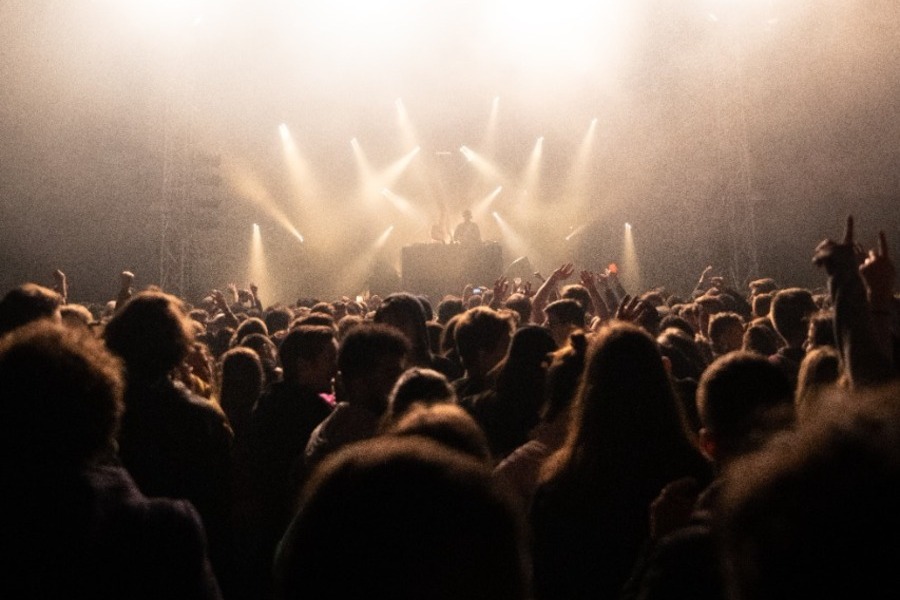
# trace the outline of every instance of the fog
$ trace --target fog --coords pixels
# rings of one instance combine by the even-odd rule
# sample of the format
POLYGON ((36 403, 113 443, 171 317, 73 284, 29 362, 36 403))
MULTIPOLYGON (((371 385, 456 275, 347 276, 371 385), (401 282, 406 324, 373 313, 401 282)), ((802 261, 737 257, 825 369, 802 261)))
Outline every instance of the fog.
POLYGON ((825 278, 811 264, 812 249, 823 237, 840 235, 846 214, 855 215, 859 240, 870 246, 881 228, 895 247, 900 239, 900 76, 900 5, 893 0, 650 0, 589 2, 431 1, 281 1, 1 0, 0 19, 0 284, 4 290, 28 280, 48 284, 56 267, 69 274, 72 299, 98 301, 113 297, 120 270, 134 270, 139 286, 160 282, 166 250, 188 237, 183 293, 194 299, 210 288, 259 278, 264 301, 361 293, 378 269, 400 273, 400 248, 431 241, 434 227, 448 229, 501 185, 501 190, 477 219, 483 238, 501 243, 505 264, 523 255, 544 275, 566 260, 596 271, 611 262, 637 261, 641 286, 664 285, 685 294, 708 263, 740 285, 757 276, 774 276, 779 283, 818 287, 825 278), (182 227, 163 236, 164 212, 173 195, 173 173, 185 176, 187 157, 218 156, 218 166, 193 167, 182 227), (265 270, 250 260, 253 223, 260 225, 265 270), (388 174, 389 167, 418 147, 403 171, 388 174), (623 248, 626 221, 632 225, 633 257, 623 248), (500 229, 494 210, 514 233, 500 229), (462 145, 479 158, 468 161, 462 145))

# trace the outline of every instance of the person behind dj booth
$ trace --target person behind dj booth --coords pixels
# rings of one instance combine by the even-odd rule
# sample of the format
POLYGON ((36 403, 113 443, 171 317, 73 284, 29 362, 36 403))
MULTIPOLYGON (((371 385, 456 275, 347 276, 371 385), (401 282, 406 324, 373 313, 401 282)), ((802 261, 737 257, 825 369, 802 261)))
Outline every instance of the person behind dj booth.
POLYGON ((462 214, 464 220, 454 230, 453 237, 453 241, 462 245, 476 245, 481 243, 481 237, 480 230, 477 224, 472 221, 472 214, 470 210, 465 210, 462 214))

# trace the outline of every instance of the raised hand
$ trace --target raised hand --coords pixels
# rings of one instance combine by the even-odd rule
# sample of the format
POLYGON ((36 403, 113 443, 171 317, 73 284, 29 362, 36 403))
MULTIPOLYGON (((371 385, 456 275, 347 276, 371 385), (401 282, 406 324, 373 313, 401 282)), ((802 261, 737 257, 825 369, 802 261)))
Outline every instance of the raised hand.
POLYGON ((596 286, 596 280, 595 276, 591 271, 587 270, 582 270, 580 273, 580 278, 581 284, 585 287, 589 289, 596 286))
POLYGON ((565 263, 551 273, 550 279, 555 282, 563 281, 569 278, 574 272, 574 263, 565 263))
POLYGON ((507 278, 502 276, 494 282, 493 291, 493 302, 499 303, 506 299, 509 291, 509 283, 507 278))
POLYGON ((848 216, 842 241, 837 242, 829 238, 823 241, 816 247, 813 258, 814 264, 824 268, 829 276, 833 275, 839 272, 853 272, 857 267, 857 247, 854 242, 854 221, 852 216, 848 216))
POLYGON ((126 289, 130 288, 133 282, 135 277, 133 273, 127 270, 120 273, 120 283, 122 289, 126 289))
POLYGON ((873 310, 884 311, 889 309, 892 302, 894 285, 896 274, 896 269, 890 258, 886 236, 882 230, 879 234, 878 248, 870 250, 859 270, 868 288, 871 306, 873 310))
POLYGON ((658 314, 655 308, 651 304, 636 297, 626 295, 616 310, 616 314, 615 318, 619 320, 631 322, 644 328, 650 331, 658 318, 658 314))

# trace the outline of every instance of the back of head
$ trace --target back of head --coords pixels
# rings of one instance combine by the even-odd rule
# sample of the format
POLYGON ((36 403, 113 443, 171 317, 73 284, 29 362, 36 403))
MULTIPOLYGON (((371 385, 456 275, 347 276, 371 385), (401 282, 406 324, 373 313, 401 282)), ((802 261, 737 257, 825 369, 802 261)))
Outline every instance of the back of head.
POLYGON ((409 342, 395 328, 381 324, 364 323, 352 329, 341 342, 338 355, 338 368, 344 381, 354 381, 364 379, 375 371, 383 358, 390 357, 402 359, 409 354, 409 342))
POLYGON ((426 324, 426 313, 420 300, 414 294, 402 293, 389 294, 375 312, 374 322, 387 324, 397 328, 405 335, 415 350, 420 352, 429 348, 426 324))
POLYGON ((697 394, 697 404, 702 426, 713 435, 721 459, 730 458, 756 448, 776 430, 783 428, 792 415, 792 387, 785 374, 777 367, 760 355, 744 352, 733 352, 715 360, 704 373, 699 383, 697 394))
POLYGON ((62 301, 62 297, 54 291, 42 286, 31 283, 27 283, 10 290, 0 301, 0 336, 18 327, 43 318, 53 318, 58 315, 62 301))
POLYGON ((456 325, 454 333, 457 348, 464 365, 475 361, 478 353, 494 351, 500 344, 507 345, 512 331, 512 324, 509 318, 487 307, 475 307, 463 313, 456 325))
POLYGON ((523 326, 529 323, 532 311, 532 302, 530 298, 520 293, 514 293, 509 296, 504 303, 505 308, 515 312, 519 317, 518 324, 523 326))
POLYGON ((292 380, 298 375, 299 361, 313 362, 323 354, 329 346, 333 346, 335 342, 334 329, 323 326, 301 326, 294 329, 283 339, 278 351, 278 358, 283 370, 285 380, 292 380))
POLYGON ((725 311, 716 314, 710 320, 708 331, 710 341, 716 354, 724 354, 732 351, 741 349, 744 331, 744 322, 740 315, 734 312, 729 311, 725 311))
POLYGON ((807 351, 799 370, 795 400, 797 415, 799 419, 806 420, 817 413, 823 396, 834 385, 838 383, 841 375, 840 357, 837 351, 832 347, 827 345, 807 351))
POLYGON ((241 433, 240 429, 248 423, 251 410, 262 393, 265 380, 261 362, 256 352, 250 348, 242 347, 236 347, 226 352, 222 357, 219 378, 219 404, 228 417, 230 423, 236 434, 241 433))
POLYGON ((426 405, 421 403, 416 403, 388 429, 388 433, 399 436, 422 436, 467 455, 488 466, 492 466, 492 459, 488 441, 483 430, 465 410, 454 404, 447 403, 426 405))
POLYGON ((414 367, 405 371, 397 381, 389 397, 388 419, 395 420, 399 418, 415 403, 431 404, 456 402, 456 394, 444 375, 431 369, 414 367))
POLYGON ((770 356, 776 353, 779 348, 779 342, 778 335, 771 326, 758 323, 754 323, 747 327, 744 333, 742 343, 742 350, 759 354, 763 356, 770 356))
POLYGON ((322 463, 304 490, 298 512, 283 539, 275 563, 276 596, 281 599, 320 597, 341 598, 377 598, 455 600, 462 598, 499 600, 526 599, 525 556, 520 517, 493 481, 489 470, 476 460, 418 436, 400 437, 388 436, 352 445, 322 463))
POLYGON ((73 330, 47 321, 39 321, 14 330, 0 341, 0 453, 4 464, 18 468, 38 468, 78 466, 111 449, 123 408, 122 399, 123 386, 120 362, 107 351, 100 340, 86 332, 73 330))
POLYGON ((686 427, 656 343, 645 331, 631 324, 617 323, 601 330, 594 336, 588 354, 583 378, 576 402, 571 442, 575 445, 576 461, 583 461, 587 464, 599 460, 609 464, 638 466, 643 469, 656 462, 661 470, 663 461, 683 459, 689 445, 686 427))
POLYGON ((536 325, 527 325, 518 329, 512 336, 506 361, 505 368, 515 373, 516 376, 525 377, 530 375, 543 364, 548 363, 548 355, 558 348, 550 333, 546 328, 536 325))
POLYGON ((900 503, 900 420, 896 400, 900 395, 897 384, 878 390, 869 389, 852 397, 846 392, 837 393, 834 403, 836 409, 803 424, 798 431, 777 437, 763 450, 737 461, 728 471, 721 504, 723 508, 722 533, 725 567, 732 598, 740 600, 803 598, 896 598, 900 593, 896 572, 900 526, 896 508, 900 503))
POLYGON ((752 314, 755 318, 767 316, 770 311, 772 300, 774 297, 774 292, 770 292, 768 293, 762 293, 753 297, 752 306, 752 314))
POLYGON ((811 314, 818 310, 809 291, 801 288, 789 288, 778 292, 773 298, 770 310, 770 317, 777 332, 790 345, 799 346, 805 339, 808 332, 808 322, 811 314))
POLYGON ((814 348, 826 346, 833 348, 837 346, 834 331, 834 315, 833 311, 819 311, 810 319, 807 343, 807 350, 814 348))
POLYGON ((286 307, 272 307, 264 313, 264 321, 267 329, 270 335, 288 328, 293 317, 293 313, 286 307))
POLYGON ((129 382, 135 378, 155 378, 166 374, 179 364, 186 355, 191 343, 191 330, 179 300, 173 296, 157 291, 145 291, 133 296, 128 302, 107 324, 104 334, 108 348, 125 361, 129 382))
POLYGON ((567 413, 573 402, 580 383, 588 347, 588 340, 584 331, 577 331, 571 334, 567 344, 553 353, 548 368, 546 380, 546 400, 541 415, 542 420, 550 422, 567 413))
POLYGON ((268 336, 269 332, 265 323, 262 319, 254 317, 250 317, 241 322, 235 331, 231 343, 232 347, 240 345, 244 338, 251 334, 260 334, 268 336))
POLYGON ((449 320, 453 317, 464 312, 464 309, 462 301, 459 297, 451 296, 447 296, 438 304, 437 311, 437 319, 439 323, 446 325, 449 320))
POLYGON ((88 308, 79 304, 68 304, 60 307, 60 314, 63 324, 75 328, 88 328, 94 320, 93 316, 88 308))
POLYGON ((560 294, 560 299, 572 299, 579 303, 586 313, 593 313, 594 311, 593 302, 587 288, 580 284, 570 284, 563 287, 560 294))
POLYGON ((568 298, 564 298, 550 303, 546 307, 544 311, 550 324, 563 324, 572 326, 578 328, 584 327, 585 323, 586 314, 584 306, 575 299, 568 298))

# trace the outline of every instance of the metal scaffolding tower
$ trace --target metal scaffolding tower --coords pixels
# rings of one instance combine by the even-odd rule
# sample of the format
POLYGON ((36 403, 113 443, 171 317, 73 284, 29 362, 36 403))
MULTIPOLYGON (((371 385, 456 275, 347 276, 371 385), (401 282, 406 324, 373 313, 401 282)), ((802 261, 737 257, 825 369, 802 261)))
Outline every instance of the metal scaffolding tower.
POLYGON ((718 131, 723 182, 719 219, 726 223, 729 235, 729 273, 734 284, 739 286, 759 277, 755 212, 754 206, 756 199, 754 189, 748 125, 746 87, 743 69, 743 49, 739 27, 722 27, 720 56, 724 58, 714 92, 717 98, 716 127, 718 131))

